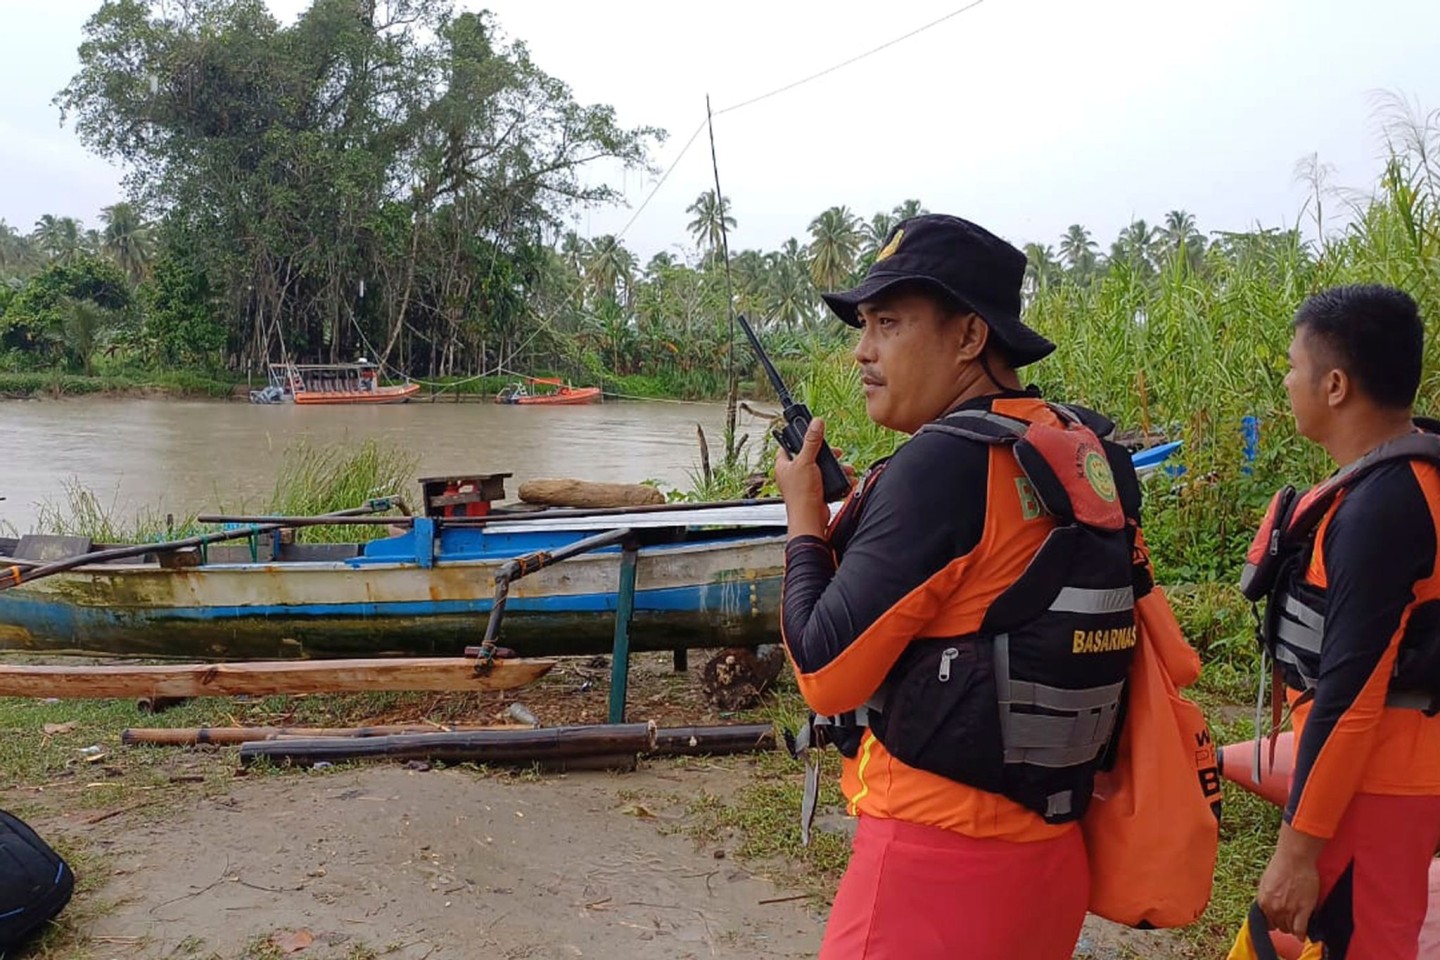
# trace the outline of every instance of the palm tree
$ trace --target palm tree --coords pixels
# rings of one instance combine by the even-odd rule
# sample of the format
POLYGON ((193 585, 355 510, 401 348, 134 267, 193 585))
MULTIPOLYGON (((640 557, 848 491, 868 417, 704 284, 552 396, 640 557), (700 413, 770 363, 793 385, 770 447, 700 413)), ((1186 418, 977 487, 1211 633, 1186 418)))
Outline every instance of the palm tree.
POLYGON ((1025 276, 1026 293, 1031 295, 1038 290, 1059 281, 1063 274, 1061 266, 1051 246, 1029 243, 1024 248, 1027 261, 1025 276))
POLYGON ((149 273, 151 258, 150 228, 131 204, 121 202, 104 208, 101 212, 101 218, 105 225, 101 246, 102 250, 128 275, 134 284, 139 284, 149 273))
POLYGON ((44 214, 38 222, 31 236, 32 243, 49 258, 63 264, 71 262, 81 251, 82 240, 80 223, 73 218, 44 214))
POLYGON ((1140 219, 1123 228, 1111 248, 1110 259, 1112 263, 1122 263, 1142 275, 1149 275, 1154 273, 1153 261, 1156 231, 1149 227, 1144 220, 1140 219))
POLYGON ((61 332, 66 347, 80 360, 85 376, 93 375, 92 359, 104 334, 114 321, 113 312, 90 300, 70 300, 65 305, 61 332))
POLYGON ((1180 257, 1193 268, 1199 265, 1203 257, 1205 246, 1204 236, 1197 230, 1195 216, 1183 210, 1172 210, 1166 214, 1164 226, 1156 229, 1156 238, 1167 257, 1180 257))
POLYGON ((874 214, 868 223, 863 224, 862 228, 863 236, 863 247, 861 258, 867 267, 872 262, 874 257, 883 246, 898 221, 893 213, 878 212, 874 214))
POLYGON ((730 213, 730 200, 722 196, 717 203, 715 191, 704 191, 684 212, 696 215, 686 228, 694 236, 703 256, 723 250, 726 231, 735 229, 738 223, 730 213))
POLYGON ((1079 279, 1085 279, 1092 273, 1097 263, 1098 244, 1093 240, 1089 231, 1080 224, 1072 224, 1067 229, 1060 242, 1060 255, 1068 269, 1079 279))
POLYGON ((18 276, 23 268, 29 265, 31 258, 31 251, 29 241, 0 217, 0 275, 18 276))
POLYGON ((892 209, 892 216, 896 222, 926 214, 930 211, 925 209, 918 199, 907 199, 892 209))
POLYGON ((766 312, 774 323, 792 329, 803 325, 814 313, 814 292, 810 282, 811 276, 804 252, 796 239, 790 238, 778 251, 768 255, 770 269, 767 289, 766 312))
POLYGON ((591 242, 584 266, 585 276, 593 292, 598 296, 608 298, 618 303, 624 301, 633 285, 637 261, 634 255, 613 235, 604 235, 591 242))
POLYGON ((853 272, 862 239, 858 218, 845 206, 836 206, 825 211, 812 221, 809 228, 812 239, 809 248, 811 263, 811 274, 817 287, 829 290, 839 289, 853 272))
POLYGON ((587 256, 587 242, 578 236, 575 231, 567 231, 563 236, 559 251, 561 258, 577 277, 582 275, 585 261, 587 256))

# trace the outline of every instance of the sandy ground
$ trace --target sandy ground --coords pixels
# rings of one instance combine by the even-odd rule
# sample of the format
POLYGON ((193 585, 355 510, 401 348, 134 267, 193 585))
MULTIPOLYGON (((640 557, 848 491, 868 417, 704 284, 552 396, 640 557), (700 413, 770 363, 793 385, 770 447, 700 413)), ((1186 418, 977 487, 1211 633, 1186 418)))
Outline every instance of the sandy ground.
MULTIPOLYGON (((747 757, 648 762, 627 773, 583 772, 537 775, 488 775, 467 769, 417 770, 393 762, 349 769, 238 777, 215 790, 192 790, 188 807, 157 815, 141 794, 106 808, 85 803, 85 777, 109 771, 69 772, 43 788, 20 789, 15 796, 48 809, 35 823, 42 833, 66 833, 102 859, 110 879, 84 896, 90 960, 446 960, 450 958, 601 958, 607 960, 815 957, 825 921, 825 907, 763 874, 787 875, 787 864, 738 862, 735 837, 697 843, 686 830, 687 803, 702 794, 728 798, 761 773, 747 757)), ((606 662, 566 661, 543 681, 515 696, 477 695, 409 706, 421 717, 505 720, 511 699, 521 699, 548 725, 597 722, 604 717, 606 662)), ((632 668, 631 719, 654 719, 664 725, 733 721, 704 704, 691 674, 674 674, 667 656, 645 654, 632 668)), ((1174 956, 1168 934, 1122 930, 1091 918, 1077 946, 1076 957, 1094 960, 1174 956)), ((222 756, 203 750, 163 753, 163 767, 180 784, 212 776, 222 756)), ((850 833, 855 821, 828 810, 820 819, 826 829, 850 833)), ((248 722, 291 723, 283 716, 248 716, 248 722)), ((402 712, 367 722, 414 722, 402 712)))
POLYGON ((715 788, 725 771, 670 768, 624 774, 574 773, 528 782, 480 777, 457 771, 417 771, 384 766, 329 775, 264 779, 242 784, 226 796, 205 800, 181 818, 120 831, 103 841, 120 870, 98 897, 118 900, 92 930, 118 959, 185 956, 204 940, 202 955, 237 956, 253 938, 279 935, 277 943, 315 942, 297 956, 342 956, 360 944, 395 958, 608 958, 807 957, 817 952, 823 921, 802 899, 771 901, 793 895, 746 871, 718 847, 702 847, 664 827, 679 812, 626 801, 631 792, 681 794, 715 788))

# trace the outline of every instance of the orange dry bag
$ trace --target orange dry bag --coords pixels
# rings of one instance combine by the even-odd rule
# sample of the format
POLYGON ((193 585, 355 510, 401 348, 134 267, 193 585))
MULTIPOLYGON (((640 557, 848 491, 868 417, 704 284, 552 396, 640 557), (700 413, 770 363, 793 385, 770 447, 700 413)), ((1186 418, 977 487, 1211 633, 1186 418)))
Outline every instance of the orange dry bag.
POLYGON ((1215 748, 1201 709, 1178 692, 1199 677, 1199 657, 1185 640, 1162 590, 1157 586, 1135 602, 1138 642, 1128 677, 1124 722, 1113 766, 1096 775, 1094 797, 1082 822, 1091 873, 1090 913, 1140 929, 1184 926, 1198 919, 1209 902, 1218 847, 1220 787, 1215 748))

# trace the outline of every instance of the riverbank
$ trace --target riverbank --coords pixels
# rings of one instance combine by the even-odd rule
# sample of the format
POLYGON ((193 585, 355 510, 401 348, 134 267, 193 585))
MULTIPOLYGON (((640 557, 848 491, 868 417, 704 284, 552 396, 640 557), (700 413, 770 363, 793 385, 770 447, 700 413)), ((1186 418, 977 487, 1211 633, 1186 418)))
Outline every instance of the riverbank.
POLYGON ((171 397, 179 399, 212 398, 227 398, 244 386, 243 382, 190 371, 166 371, 152 373, 87 376, 52 372, 21 373, 17 372, 0 372, 0 399, 35 399, 92 396, 96 395, 119 398, 156 397, 171 397))

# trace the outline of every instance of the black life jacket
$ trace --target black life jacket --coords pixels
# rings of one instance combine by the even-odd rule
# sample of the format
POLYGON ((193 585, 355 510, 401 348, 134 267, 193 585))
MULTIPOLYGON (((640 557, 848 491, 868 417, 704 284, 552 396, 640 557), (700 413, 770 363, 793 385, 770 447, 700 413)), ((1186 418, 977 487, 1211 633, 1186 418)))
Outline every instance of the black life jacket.
POLYGON ((1148 567, 1136 567, 1140 489, 1127 451, 1096 437, 1113 429, 1108 420, 1087 411, 1051 405, 1063 426, 1036 424, 989 411, 961 410, 922 428, 989 445, 1010 447, 1043 508, 1057 523, 1022 574, 994 600, 977 632, 966 637, 913 640, 892 669, 878 695, 857 715, 828 719, 821 728, 830 743, 853 748, 866 724, 889 752, 904 763, 1014 800, 1054 824, 1080 819, 1089 803, 1095 774, 1112 752, 1123 712, 1124 688, 1136 640, 1134 605, 1137 592, 1149 591, 1148 567))
MULTIPOLYGON (((1240 580, 1241 593, 1256 607, 1257 639, 1266 658, 1274 662, 1275 681, 1302 693, 1305 698, 1311 697, 1319 674, 1327 608, 1326 590, 1306 580, 1315 549, 1317 527, 1344 491, 1381 465, 1398 461, 1420 460, 1440 465, 1440 422, 1417 419, 1418 431, 1377 447, 1368 454, 1302 494, 1290 485, 1276 493, 1248 552, 1240 580), (1266 601, 1263 616, 1258 606, 1261 599, 1266 601)), ((1440 707, 1440 607, 1427 607, 1428 615, 1411 616, 1387 696, 1387 706, 1422 709, 1433 715, 1440 707)), ((1278 696, 1273 707, 1279 712, 1278 696)))

